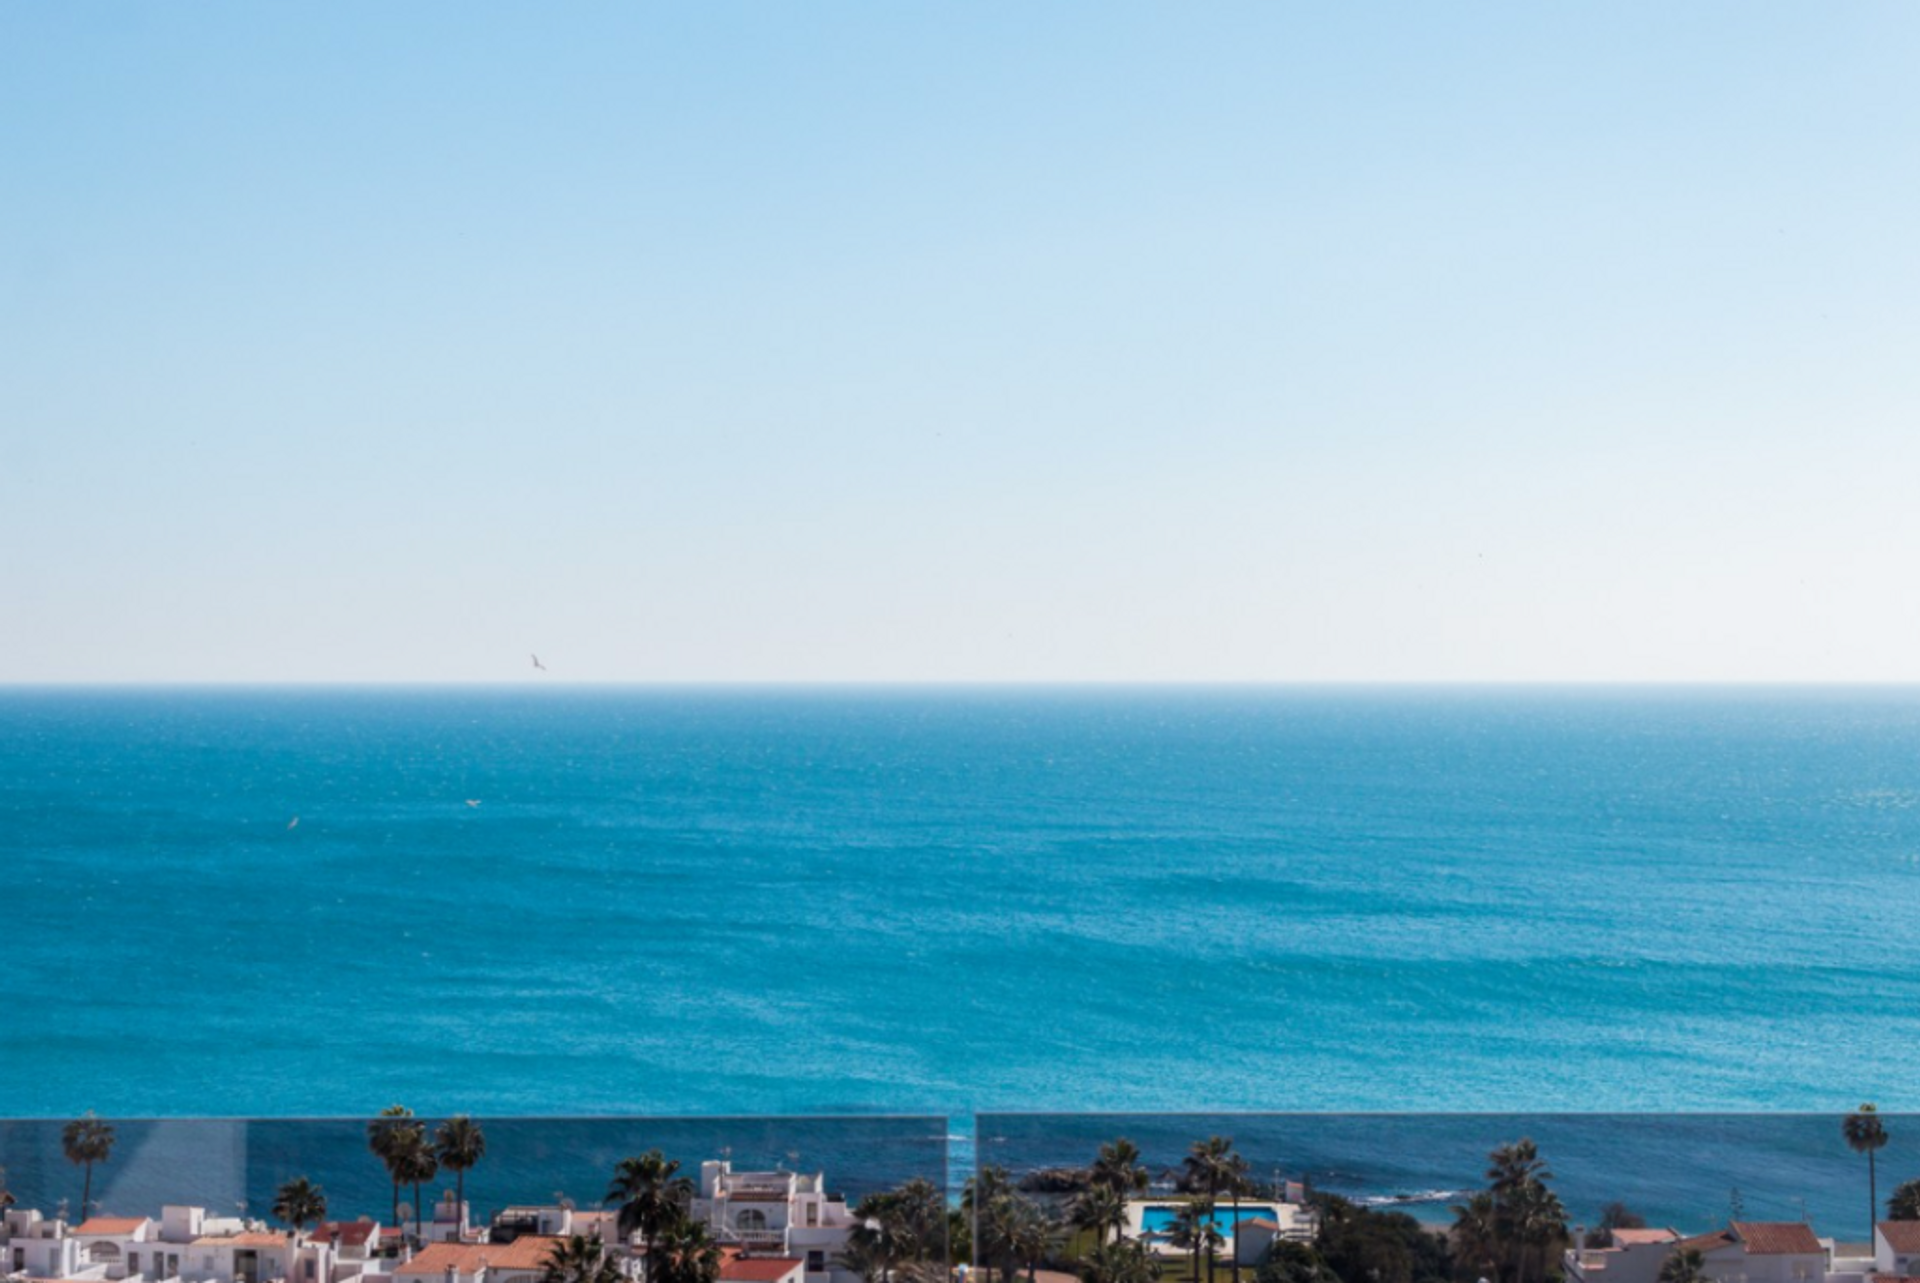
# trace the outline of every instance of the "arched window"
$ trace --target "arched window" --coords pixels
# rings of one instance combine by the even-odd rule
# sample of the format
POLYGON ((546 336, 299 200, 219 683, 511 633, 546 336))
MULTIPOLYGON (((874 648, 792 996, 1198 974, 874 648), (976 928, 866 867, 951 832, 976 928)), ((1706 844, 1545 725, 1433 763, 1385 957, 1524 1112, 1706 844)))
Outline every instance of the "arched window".
POLYGON ((736 1219, 736 1228, 745 1231, 760 1231, 765 1230, 767 1225, 765 1213, 757 1208, 745 1208, 738 1212, 736 1219))
POLYGON ((110 1242, 99 1242, 90 1245, 88 1249, 88 1260, 95 1263, 116 1262, 120 1259, 120 1250, 117 1245, 110 1242))

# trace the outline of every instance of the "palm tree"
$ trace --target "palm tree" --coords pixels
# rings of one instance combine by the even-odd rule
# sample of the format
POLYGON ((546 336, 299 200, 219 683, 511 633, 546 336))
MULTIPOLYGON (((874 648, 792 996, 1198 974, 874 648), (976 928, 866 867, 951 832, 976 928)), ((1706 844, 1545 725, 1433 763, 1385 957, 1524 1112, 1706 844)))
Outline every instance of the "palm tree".
POLYGON ((1200 1262, 1203 1251, 1207 1254, 1209 1261, 1209 1283, 1211 1283, 1211 1255, 1221 1241, 1221 1236, 1213 1221, 1214 1205, 1210 1199, 1196 1198, 1184 1204, 1174 1216, 1169 1239, 1175 1247, 1187 1249, 1191 1253, 1193 1283, 1200 1282, 1200 1262))
MULTIPOLYGON (((861 1199, 851 1211, 858 1222, 849 1234, 849 1243, 858 1261, 878 1262, 882 1276, 899 1266, 945 1258, 947 1215, 943 1197, 938 1188, 925 1179, 914 1178, 897 1189, 877 1193, 861 1199)), ((857 1272, 864 1268, 859 1263, 847 1266, 857 1272)))
POLYGON ((1528 1277, 1527 1265, 1530 1257, 1540 1263, 1539 1277, 1544 1281, 1547 1274, 1547 1262, 1555 1250, 1567 1241, 1565 1210, 1558 1196, 1542 1182, 1535 1181, 1517 1190, 1513 1215, 1519 1258, 1519 1276, 1523 1283, 1528 1277))
POLYGON ((1147 1190, 1149 1182, 1148 1172, 1141 1162, 1141 1153, 1134 1143, 1123 1137, 1101 1146, 1095 1160, 1088 1170, 1090 1184, 1108 1187, 1124 1197, 1147 1190))
POLYGON ((598 1241, 577 1234, 555 1243, 545 1261, 540 1283, 621 1283, 622 1276, 618 1266, 598 1241))
POLYGON ((479 1162, 486 1152, 486 1138, 480 1126, 470 1116, 458 1115, 442 1123, 436 1131, 436 1155, 440 1166, 456 1175, 456 1196, 463 1216, 465 1210, 464 1179, 467 1172, 479 1162))
POLYGON ((1010 1259, 1024 1263, 1029 1283, 1035 1283, 1038 1263, 1051 1251, 1055 1236, 1055 1226, 1043 1211, 1030 1199, 1016 1197, 1005 1200, 1008 1211, 1003 1231, 1010 1259))
POLYGON ((1127 1205, 1124 1196, 1110 1185, 1092 1184, 1073 1199, 1068 1208, 1068 1220, 1076 1229, 1093 1232, 1096 1249, 1106 1245, 1109 1231, 1118 1242, 1128 1222, 1127 1205))
POLYGON ((845 1247, 833 1260, 839 1268, 860 1276, 864 1283, 884 1283, 892 1263, 886 1245, 876 1236, 863 1236, 858 1226, 848 1237, 845 1247))
POLYGON ((1857 1112, 1848 1115, 1843 1122, 1843 1135, 1848 1146, 1856 1153, 1866 1153, 1869 1164, 1869 1239, 1871 1239, 1878 1206, 1875 1156, 1878 1150, 1886 1145, 1889 1137, 1873 1103, 1863 1103, 1857 1112))
POLYGON ((0 1213, 15 1205, 16 1199, 9 1189, 7 1181, 7 1173, 5 1167, 0 1167, 0 1213))
POLYGON ((1509 1193, 1529 1184, 1553 1179, 1553 1175, 1539 1155, 1536 1144, 1524 1136, 1520 1141, 1496 1149, 1490 1155, 1487 1176, 1493 1192, 1497 1195, 1509 1193))
MULTIPOLYGON (((1898 1185, 1886 1204, 1888 1219, 1907 1221, 1920 1220, 1920 1180, 1910 1180, 1898 1185)), ((0 1199, 4 1199, 4 1193, 0 1193, 0 1199)))
POLYGON ((1100 1244, 1082 1258, 1081 1277, 1084 1283, 1156 1283, 1156 1269, 1145 1249, 1137 1243, 1117 1242, 1100 1244))
MULTIPOLYGON (((1493 1251, 1496 1267, 1517 1283, 1526 1283, 1526 1261, 1532 1248, 1550 1241, 1550 1208, 1539 1201, 1539 1193, 1546 1193, 1544 1182, 1554 1178, 1531 1139, 1526 1138, 1496 1149, 1489 1156, 1488 1178, 1492 1209, 1493 1251)), ((1550 1207, 1559 1207, 1556 1196, 1550 1207)), ((1560 1214, 1564 1233, 1564 1213, 1560 1214)))
POLYGON ((676 1209, 673 1219, 661 1229, 658 1235, 657 1249, 660 1254, 658 1275, 654 1276, 652 1263, 648 1267, 649 1283, 713 1283, 718 1277, 722 1259, 720 1247, 708 1234, 705 1226, 690 1219, 676 1209))
POLYGON ((655 1254, 665 1232, 681 1218, 692 1194, 692 1181, 678 1175, 679 1161, 666 1159, 660 1150, 653 1149, 638 1157, 625 1158, 617 1166, 604 1203, 618 1208, 617 1226, 622 1237, 629 1240, 636 1232, 643 1237, 645 1270, 649 1283, 659 1283, 655 1276, 655 1254))
POLYGON ((1663 1263, 1658 1276, 1658 1283, 1707 1283, 1703 1252, 1692 1249, 1683 1249, 1671 1253, 1663 1263))
POLYGON ((1001 1230, 1005 1215, 1005 1204, 1016 1196, 1006 1167, 987 1165, 966 1181, 962 1195, 962 1210, 972 1228, 972 1255, 974 1263, 990 1272, 995 1263, 1003 1261, 1004 1251, 1001 1230))
POLYGON ((1491 1274, 1498 1272, 1499 1241, 1498 1214, 1492 1192, 1475 1192, 1466 1204, 1451 1207, 1455 1217, 1452 1235, 1457 1258, 1464 1264, 1469 1263, 1474 1269, 1491 1274))
POLYGON ((392 1223, 398 1230, 401 1220, 399 1212, 400 1191, 404 1181, 400 1173, 399 1155, 407 1145, 406 1133, 420 1125, 413 1122, 413 1110, 395 1103, 385 1108, 367 1127, 369 1150, 384 1164, 392 1183, 392 1223))
POLYGON ((423 1205, 422 1187, 438 1175, 438 1162, 434 1147, 427 1134, 425 1124, 421 1123, 406 1133, 407 1139, 399 1154, 402 1178, 412 1186, 415 1231, 416 1237, 424 1238, 424 1228, 429 1212, 423 1205))
MULTIPOLYGON (((1231 1193, 1234 1211, 1233 1227, 1236 1237, 1239 1229, 1239 1198, 1246 1181, 1247 1163, 1235 1152, 1231 1138, 1215 1136, 1195 1143, 1183 1161, 1183 1182, 1190 1191, 1205 1194, 1210 1203, 1216 1203, 1221 1193, 1231 1193)), ((1236 1249, 1233 1265, 1233 1283, 1239 1283, 1239 1263, 1236 1249)), ((1210 1245, 1208 1255, 1208 1271, 1210 1279, 1214 1268, 1213 1251, 1210 1245)))
POLYGON ((307 1224, 324 1220, 327 1208, 327 1203, 323 1190, 303 1176, 289 1181, 279 1187, 272 1209, 272 1215, 290 1226, 290 1240, 297 1240, 307 1224))
POLYGON ((62 1132, 62 1147, 68 1162, 86 1169, 78 1220, 83 1223, 91 1213, 91 1182, 94 1164, 108 1161, 116 1138, 114 1128, 90 1111, 65 1125, 62 1132))

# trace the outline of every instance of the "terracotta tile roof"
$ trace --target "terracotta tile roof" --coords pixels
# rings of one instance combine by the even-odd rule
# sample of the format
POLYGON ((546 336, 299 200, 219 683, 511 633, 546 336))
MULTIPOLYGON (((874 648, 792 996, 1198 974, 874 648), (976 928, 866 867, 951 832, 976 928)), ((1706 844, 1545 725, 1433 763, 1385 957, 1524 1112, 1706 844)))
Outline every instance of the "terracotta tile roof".
POLYGON ((487 1243, 475 1244, 440 1242, 428 1245, 410 1261, 400 1265, 393 1271, 396 1277, 444 1276, 450 1268, 463 1275, 475 1274, 483 1265, 491 1271, 541 1269, 555 1246, 563 1241, 559 1237, 527 1235, 517 1238, 510 1243, 487 1243))
POLYGON ((1672 1243, 1680 1239, 1680 1235, 1670 1227, 1659 1228, 1648 1227, 1644 1228, 1617 1228, 1610 1231, 1614 1245, 1621 1246, 1672 1243))
POLYGON ((1682 1239, 1675 1244, 1675 1251, 1696 1251, 1705 1253, 1734 1245, 1734 1239, 1725 1231, 1716 1231, 1682 1239))
POLYGON ((1243 1220, 1241 1224, 1251 1228, 1268 1229, 1276 1231, 1280 1229, 1279 1223, 1273 1219, 1256 1217, 1243 1220))
POLYGON ((108 1217, 96 1216, 88 1219, 71 1232, 75 1235, 121 1235, 134 1233, 149 1222, 146 1217, 108 1217))
POLYGON ((1920 1252, 1920 1221, 1881 1221, 1875 1227, 1895 1252, 1920 1252))
POLYGON ((1824 1254, 1824 1249, 1810 1226, 1802 1222, 1733 1222, 1730 1227, 1750 1255, 1781 1255, 1824 1254))
POLYGON ((805 1267, 802 1259, 779 1257, 745 1257, 737 1256, 722 1262, 719 1279, 744 1283, 776 1283, 794 1271, 805 1267))
POLYGON ((203 1236, 192 1241, 192 1246, 227 1246, 250 1248, 284 1246, 288 1240, 284 1234, 260 1231, 246 1231, 239 1234, 203 1236))
POLYGON ((1867 1276, 1871 1283, 1920 1283, 1920 1279, 1909 1275, 1901 1275, 1874 1273, 1867 1276))
POLYGON ((370 1221, 348 1221, 344 1222, 324 1222, 313 1231, 310 1237, 313 1242, 324 1244, 338 1244, 348 1246, 365 1246, 380 1229, 377 1223, 370 1221))

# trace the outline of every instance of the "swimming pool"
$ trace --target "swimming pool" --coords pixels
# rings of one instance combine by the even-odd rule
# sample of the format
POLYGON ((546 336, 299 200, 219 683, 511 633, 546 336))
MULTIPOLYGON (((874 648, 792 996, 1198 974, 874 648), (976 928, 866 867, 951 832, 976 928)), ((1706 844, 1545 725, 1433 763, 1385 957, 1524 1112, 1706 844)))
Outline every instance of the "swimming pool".
MULTIPOLYGON (((1279 1220, 1277 1209, 1267 1205, 1243 1204, 1238 1208, 1237 1221, 1235 1211, 1231 1206, 1218 1206, 1212 1218, 1213 1226, 1225 1237, 1231 1237, 1231 1227, 1241 1221, 1256 1219, 1279 1220)), ((1177 1205, 1152 1205, 1142 1209, 1141 1229, 1144 1234, 1163 1236, 1171 1231, 1179 1210, 1177 1205)))

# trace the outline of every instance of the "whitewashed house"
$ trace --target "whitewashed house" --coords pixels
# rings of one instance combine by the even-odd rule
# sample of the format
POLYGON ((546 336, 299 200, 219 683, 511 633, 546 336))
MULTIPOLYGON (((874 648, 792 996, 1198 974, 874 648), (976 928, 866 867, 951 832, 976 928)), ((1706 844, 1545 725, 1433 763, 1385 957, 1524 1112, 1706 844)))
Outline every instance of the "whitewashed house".
POLYGON ((802 1283, 844 1283, 858 1277, 835 1264, 858 1222, 843 1200, 826 1193, 823 1173, 801 1173, 778 1170, 735 1172, 729 1160, 702 1162, 698 1189, 689 1212, 724 1247, 741 1248, 743 1255, 798 1259, 804 1263, 802 1283))
POLYGON ((151 1239, 158 1237, 159 1226, 147 1217, 116 1217, 95 1215, 69 1231, 78 1244, 80 1265, 90 1276, 114 1280, 137 1276, 152 1268, 158 1277, 160 1270, 154 1269, 152 1249, 147 1253, 148 1259, 143 1261, 141 1248, 151 1239))
POLYGON ((618 1244, 617 1212, 604 1210, 582 1210, 566 1204, 551 1205, 515 1205, 507 1207, 493 1217, 486 1237, 497 1243, 509 1242, 526 1235, 562 1238, 577 1235, 609 1245, 618 1244))
POLYGON ((1876 1274, 1887 1278, 1906 1278, 1920 1275, 1920 1221, 1883 1221, 1876 1224, 1873 1243, 1873 1267, 1876 1274))
POLYGON ((1805 1222, 1758 1222, 1734 1221, 1724 1230, 1684 1239, 1672 1246, 1675 1251, 1700 1251, 1705 1274, 1716 1283, 1823 1283, 1830 1269, 1829 1249, 1805 1222))
POLYGON ((80 1260, 80 1241, 71 1236, 64 1221, 46 1217, 36 1209, 15 1207, 7 1210, 0 1220, 0 1274, 47 1279, 71 1279, 82 1271, 80 1260))
POLYGON ((1607 1247, 1570 1249, 1565 1253, 1564 1268, 1569 1283, 1656 1283, 1662 1266, 1683 1237, 1673 1228, 1620 1228, 1610 1231, 1611 1243, 1607 1247))

